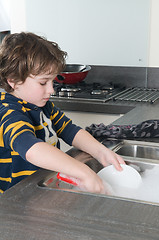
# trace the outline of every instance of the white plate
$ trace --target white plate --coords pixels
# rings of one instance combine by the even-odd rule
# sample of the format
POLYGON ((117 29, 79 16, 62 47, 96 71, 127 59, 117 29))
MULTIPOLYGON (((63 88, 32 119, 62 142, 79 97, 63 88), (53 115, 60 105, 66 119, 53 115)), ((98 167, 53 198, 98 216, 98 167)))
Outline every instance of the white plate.
POLYGON ((132 167, 127 165, 121 164, 121 165, 123 169, 124 170, 120 171, 116 170, 114 166, 112 165, 109 166, 104 168, 100 171, 97 173, 100 178, 105 181, 113 187, 117 187, 119 186, 121 187, 132 188, 134 189, 139 187, 142 182, 142 179, 139 173, 132 167))

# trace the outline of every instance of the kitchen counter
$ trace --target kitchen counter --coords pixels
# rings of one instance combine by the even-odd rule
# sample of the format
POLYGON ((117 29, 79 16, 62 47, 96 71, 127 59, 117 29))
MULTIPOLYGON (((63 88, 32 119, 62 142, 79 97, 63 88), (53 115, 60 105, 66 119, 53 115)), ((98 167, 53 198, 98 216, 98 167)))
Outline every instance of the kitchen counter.
MULTIPOLYGON (((98 240, 107 239, 138 240, 159 239, 159 204, 154 204, 142 203, 138 201, 127 200, 106 196, 102 196, 91 194, 68 192, 67 191, 51 190, 39 187, 37 183, 47 176, 50 171, 44 170, 40 170, 33 174, 7 191, 0 197, 0 217, 1 221, 0 228, 0 239, 13 240, 23 240, 27 239, 31 240, 35 239, 42 240, 60 240, 76 240, 74 239, 91 240, 93 239, 98 240)), ((142 121, 149 119, 159 119, 159 103, 153 104, 138 104, 135 106, 130 106, 131 111, 127 112, 123 117, 114 122, 117 124, 124 124, 139 123, 142 121)), ((68 152, 71 154, 76 150, 68 152)), ((119 106, 115 105, 117 109, 119 106)))
POLYGON ((57 107, 58 107, 62 110, 66 111, 74 111, 91 112, 98 113, 117 114, 124 114, 128 112, 140 104, 135 102, 131 103, 123 102, 116 102, 112 100, 109 101, 105 103, 104 102, 100 102, 94 101, 96 102, 81 100, 80 101, 75 99, 72 102, 71 98, 66 100, 63 100, 63 98, 56 100, 58 99, 51 99, 57 107))

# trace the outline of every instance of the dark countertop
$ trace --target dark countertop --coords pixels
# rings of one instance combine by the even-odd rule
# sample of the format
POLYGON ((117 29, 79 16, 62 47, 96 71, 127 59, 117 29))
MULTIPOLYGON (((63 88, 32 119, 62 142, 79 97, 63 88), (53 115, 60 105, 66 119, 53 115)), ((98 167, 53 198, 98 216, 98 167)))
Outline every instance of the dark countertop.
MULTIPOLYGON (((13 240, 31 240, 35 239, 42 240, 66 240, 76 240, 74 239, 91 240, 93 239, 98 240, 106 239, 121 240, 150 240, 159 238, 159 205, 138 202, 138 201, 125 200, 107 196, 102 196, 89 194, 69 192, 56 190, 50 190, 38 187, 37 183, 51 172, 50 171, 44 170, 40 170, 35 173, 13 187, 0 196, 0 217, 1 221, 0 228, 0 239, 13 240)), ((139 104, 131 108, 132 110, 116 121, 114 122, 117 124, 126 124, 137 123, 149 119, 159 119, 159 104, 139 104)))

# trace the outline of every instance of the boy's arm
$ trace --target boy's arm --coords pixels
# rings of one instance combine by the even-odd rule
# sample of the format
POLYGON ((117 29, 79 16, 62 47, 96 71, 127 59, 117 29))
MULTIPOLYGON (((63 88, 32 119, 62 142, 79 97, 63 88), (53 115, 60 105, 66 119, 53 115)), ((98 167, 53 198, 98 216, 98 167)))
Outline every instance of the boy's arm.
POLYGON ((117 170, 122 170, 120 164, 125 164, 124 160, 118 155, 109 149, 99 142, 90 134, 86 131, 82 129, 75 135, 72 145, 75 147, 83 151, 88 153, 100 162, 103 166, 107 166, 109 164, 113 164, 117 170))
POLYGON ((104 193, 105 193, 105 190, 102 181, 97 175, 94 171, 93 171, 86 165, 82 163, 63 152, 57 148, 45 142, 38 142, 33 145, 26 153, 26 159, 33 164, 42 168, 48 169, 53 171, 62 172, 62 173, 73 177, 79 179, 80 185, 79 185, 83 190, 91 192, 104 193))

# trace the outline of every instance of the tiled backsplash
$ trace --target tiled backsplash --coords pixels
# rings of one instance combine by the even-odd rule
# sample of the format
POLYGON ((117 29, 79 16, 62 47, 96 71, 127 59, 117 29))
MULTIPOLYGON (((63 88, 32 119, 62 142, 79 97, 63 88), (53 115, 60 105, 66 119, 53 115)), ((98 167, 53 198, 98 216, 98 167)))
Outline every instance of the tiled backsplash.
POLYGON ((147 68, 147 87, 150 88, 155 88, 159 89, 159 68, 147 68))
POLYGON ((136 87, 155 88, 159 88, 159 68, 155 68, 137 67, 131 67, 101 66, 97 66, 93 65, 91 70, 88 74, 86 80, 87 78, 87 82, 100 82, 118 84, 122 84, 126 86, 124 87, 136 87))

